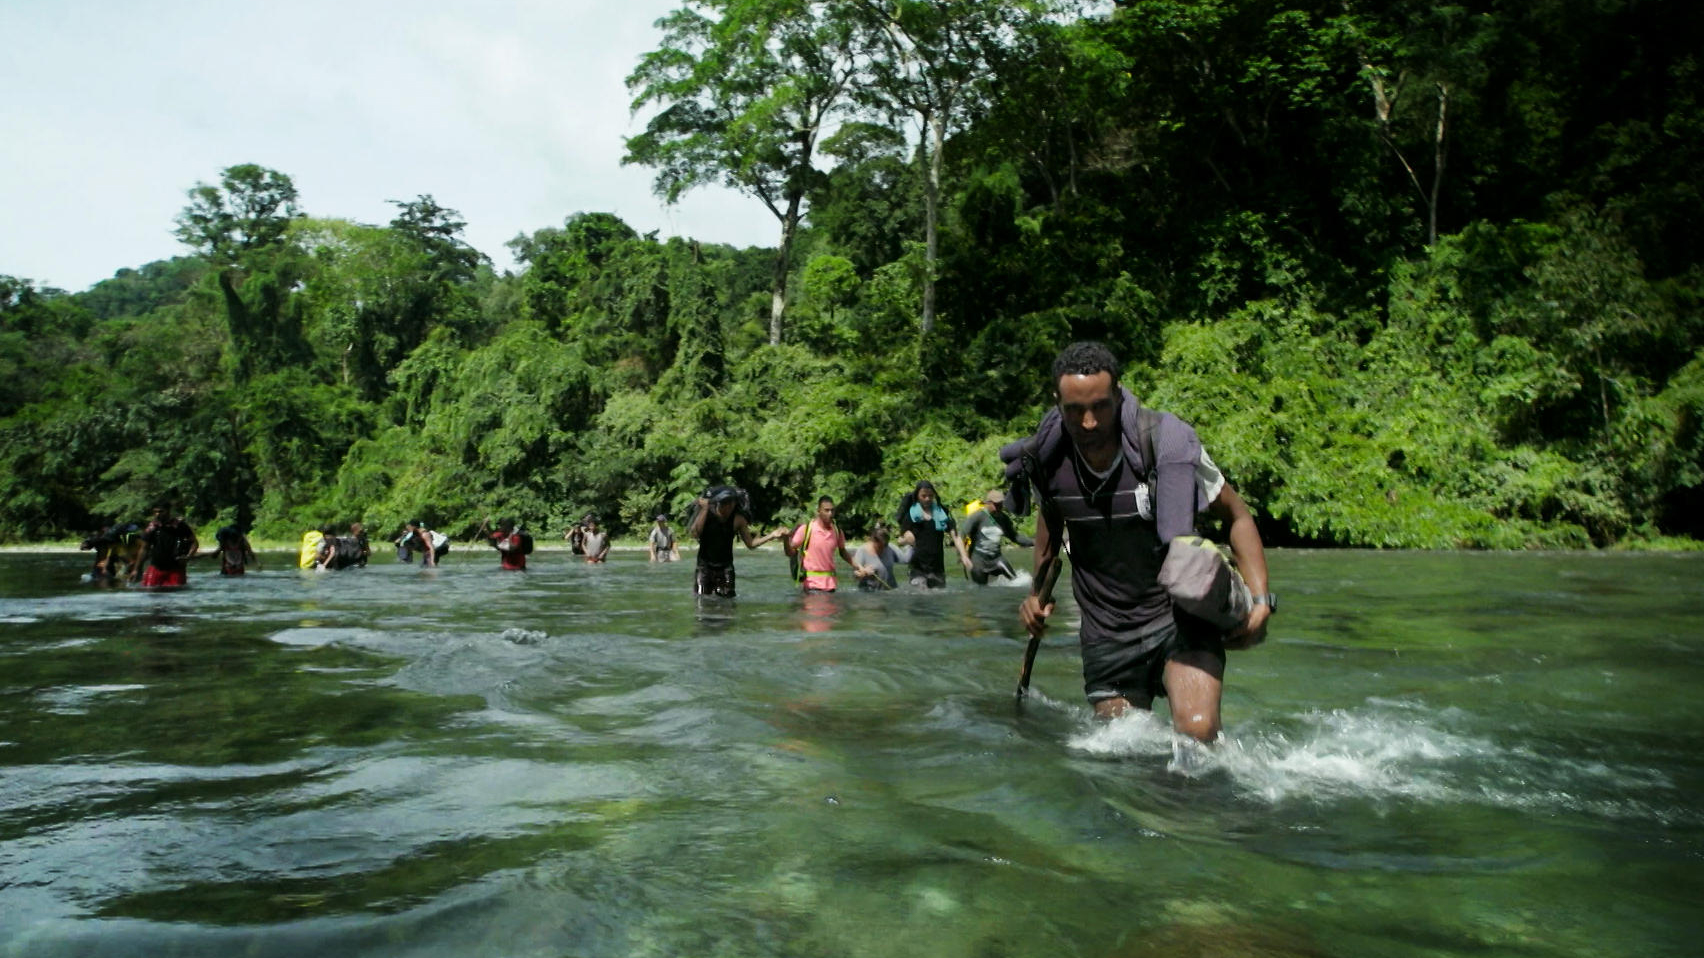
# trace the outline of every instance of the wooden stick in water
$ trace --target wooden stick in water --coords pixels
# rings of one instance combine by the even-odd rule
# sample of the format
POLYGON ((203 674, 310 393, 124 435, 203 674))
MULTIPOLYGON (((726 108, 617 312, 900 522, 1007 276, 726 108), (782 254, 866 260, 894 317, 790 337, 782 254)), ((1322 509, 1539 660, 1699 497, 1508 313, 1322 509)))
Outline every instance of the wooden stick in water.
MULTIPOLYGON (((1062 567, 1064 557, 1062 553, 1054 555, 1043 575, 1041 588, 1037 594, 1039 608, 1045 608, 1053 602, 1052 594, 1062 567)), ((1016 694, 1017 701, 1021 703, 1027 692, 1031 679, 1033 664, 1042 638, 1038 635, 1030 636, 1026 647, 1016 694)))

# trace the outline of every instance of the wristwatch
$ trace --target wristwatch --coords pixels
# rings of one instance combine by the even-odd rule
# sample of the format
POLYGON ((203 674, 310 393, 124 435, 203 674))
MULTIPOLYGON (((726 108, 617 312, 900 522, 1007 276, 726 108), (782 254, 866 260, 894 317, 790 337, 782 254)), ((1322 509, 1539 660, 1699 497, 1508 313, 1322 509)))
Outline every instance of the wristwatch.
POLYGON ((1272 593, 1256 594, 1251 598, 1254 605, 1264 605, 1268 606, 1271 613, 1276 613, 1278 607, 1278 603, 1276 595, 1272 593))

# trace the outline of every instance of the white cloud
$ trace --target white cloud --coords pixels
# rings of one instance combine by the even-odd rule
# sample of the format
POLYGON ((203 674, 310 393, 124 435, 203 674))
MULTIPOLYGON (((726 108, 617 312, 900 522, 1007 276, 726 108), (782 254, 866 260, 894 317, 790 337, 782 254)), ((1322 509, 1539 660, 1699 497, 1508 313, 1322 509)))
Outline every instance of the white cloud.
POLYGON ((636 229, 742 245, 773 245, 776 223, 757 201, 718 189, 689 194, 678 207, 665 207, 650 193, 651 170, 621 166, 622 138, 638 132, 623 79, 660 38, 652 23, 677 5, 671 0, 452 3, 441 0, 300 0, 291 4, 82 2, 0 4, 0 27, 9 55, 0 61, 0 131, 0 272, 78 291, 120 269, 182 253, 171 232, 188 189, 236 163, 257 163, 291 175, 309 214, 385 223, 396 211, 387 202, 428 194, 466 219, 468 242, 506 267, 505 242, 583 211, 613 211, 636 229))

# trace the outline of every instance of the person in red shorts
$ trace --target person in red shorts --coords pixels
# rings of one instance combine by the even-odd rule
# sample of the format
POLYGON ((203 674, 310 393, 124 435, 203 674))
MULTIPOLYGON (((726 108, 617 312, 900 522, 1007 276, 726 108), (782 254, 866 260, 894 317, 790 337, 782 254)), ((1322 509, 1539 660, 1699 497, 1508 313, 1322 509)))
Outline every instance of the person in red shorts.
POLYGON ((139 581, 144 588, 172 588, 185 586, 187 582, 187 562, 199 553, 199 543, 194 531, 183 518, 172 516, 169 503, 160 503, 153 508, 151 520, 140 535, 143 545, 142 554, 133 574, 133 581, 139 581))

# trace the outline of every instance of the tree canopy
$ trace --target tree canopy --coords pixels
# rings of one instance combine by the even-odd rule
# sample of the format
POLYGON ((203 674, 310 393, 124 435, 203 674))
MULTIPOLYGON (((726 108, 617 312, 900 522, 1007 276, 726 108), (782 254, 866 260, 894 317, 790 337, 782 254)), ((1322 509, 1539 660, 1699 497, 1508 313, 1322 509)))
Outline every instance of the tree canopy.
POLYGON ((198 522, 240 522, 275 536, 356 518, 379 530, 417 516, 449 532, 508 514, 547 532, 592 509, 620 532, 682 507, 710 482, 748 487, 762 523, 803 515, 820 494, 836 496, 849 529, 890 512, 899 495, 927 476, 957 505, 999 482, 998 446, 1031 430, 1049 399, 1051 357, 1071 339, 1105 339, 1144 401, 1192 421, 1275 543, 1391 547, 1574 547, 1704 536, 1704 207, 1699 49, 1704 7, 1639 0, 1432 3, 1419 0, 1130 0, 1081 18, 1060 5, 1012 2, 693 0, 659 23, 659 42, 628 80, 648 125, 626 148, 667 197, 712 181, 740 188, 778 217, 777 248, 747 250, 638 233, 611 212, 579 211, 511 241, 520 268, 501 275, 461 238, 461 216, 429 195, 402 201, 386 225, 306 215, 286 173, 242 163, 191 189, 176 224, 186 255, 129 268, 81 293, 0 276, 0 538, 72 535, 169 497, 198 522))

